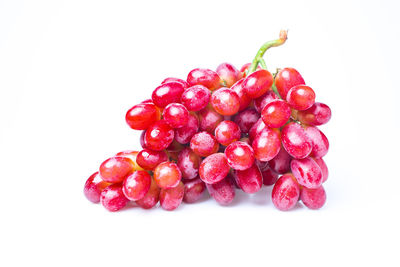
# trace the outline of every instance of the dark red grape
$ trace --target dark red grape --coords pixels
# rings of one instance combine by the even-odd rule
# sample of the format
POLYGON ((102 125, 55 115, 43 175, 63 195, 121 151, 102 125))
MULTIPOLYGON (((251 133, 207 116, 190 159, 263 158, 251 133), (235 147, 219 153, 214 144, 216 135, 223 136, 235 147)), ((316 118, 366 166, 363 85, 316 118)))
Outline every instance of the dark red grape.
POLYGON ((234 121, 239 127, 242 133, 248 133, 253 125, 257 122, 260 117, 260 115, 255 109, 251 108, 248 108, 240 112, 234 117, 234 121))

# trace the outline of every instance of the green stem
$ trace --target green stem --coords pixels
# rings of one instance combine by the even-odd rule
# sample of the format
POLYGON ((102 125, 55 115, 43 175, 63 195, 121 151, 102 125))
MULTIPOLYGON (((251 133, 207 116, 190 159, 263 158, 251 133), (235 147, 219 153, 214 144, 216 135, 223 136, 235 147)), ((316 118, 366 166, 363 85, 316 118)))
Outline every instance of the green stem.
POLYGON ((267 50, 272 47, 276 47, 281 45, 284 44, 287 39, 287 31, 285 30, 281 30, 280 32, 279 39, 274 40, 267 42, 260 48, 255 57, 248 71, 248 74, 250 74, 256 70, 258 65, 260 62, 260 61, 267 50))
POLYGON ((266 69, 267 69, 267 67, 264 59, 262 57, 259 62, 259 63, 261 67, 261 68, 266 69))

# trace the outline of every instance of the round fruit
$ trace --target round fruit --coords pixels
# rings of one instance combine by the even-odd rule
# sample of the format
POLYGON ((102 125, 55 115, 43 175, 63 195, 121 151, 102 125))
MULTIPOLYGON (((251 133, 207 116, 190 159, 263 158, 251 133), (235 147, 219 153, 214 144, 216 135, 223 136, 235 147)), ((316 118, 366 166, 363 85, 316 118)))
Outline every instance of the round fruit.
POLYGON ((181 97, 181 103, 190 111, 198 111, 206 107, 210 100, 211 96, 210 90, 205 87, 201 85, 194 85, 194 86, 187 88, 183 93, 181 97))
POLYGON ((184 194, 183 201, 186 203, 194 203, 201 199, 206 188, 205 184, 201 179, 197 178, 197 179, 190 180, 188 181, 184 181, 184 194))
POLYGON ((146 148, 153 150, 160 151, 165 149, 171 144, 174 139, 174 131, 164 120, 160 120, 153 124, 147 129, 145 134, 144 136, 144 140, 146 148))
POLYGON ((255 159, 254 156, 254 152, 251 146, 244 142, 238 141, 231 144, 225 149, 225 153, 228 163, 228 165, 232 168, 236 170, 245 170, 249 168, 253 165, 255 159))
POLYGON ((179 206, 182 202, 184 195, 184 186, 182 182, 179 182, 176 187, 165 189, 161 189, 159 199, 160 197, 160 203, 161 207, 165 210, 170 211, 174 210, 179 207, 179 206))
POLYGON ((232 90, 228 88, 220 88, 213 93, 211 97, 211 103, 215 111, 222 115, 226 115, 227 116, 232 115, 238 112, 240 105, 240 100, 238 95, 232 90))
POLYGON ((106 182, 100 177, 99 172, 95 172, 97 173, 92 174, 87 180, 84 186, 84 194, 88 200, 94 203, 99 203, 100 201, 100 197, 101 193, 104 189, 105 188, 111 184, 106 182))
POLYGON ((151 180, 151 176, 145 171, 135 171, 135 172, 126 178, 123 183, 123 187, 122 187, 124 195, 130 200, 135 201, 140 199, 144 197, 148 192, 150 188, 151 180))
POLYGON ((157 167, 160 163, 168 160, 168 157, 165 151, 155 151, 148 149, 142 149, 144 150, 140 151, 137 157, 137 162, 143 169, 148 170, 152 170, 157 167))
POLYGON ((103 162, 100 166, 99 171, 101 177, 105 182, 112 183, 117 183, 121 182, 134 171, 134 165, 131 159, 124 157, 111 157, 103 162))
POLYGON ((188 147, 187 147, 180 152, 179 151, 177 164, 182 173, 182 177, 186 179, 193 179, 197 177, 201 160, 201 158, 188 147))
POLYGON ((286 99, 289 105, 293 108, 297 110, 305 110, 311 107, 315 102, 315 93, 311 87, 304 85, 298 85, 293 87, 288 91, 288 93, 286 99))
POLYGON ((144 130, 148 128, 152 124, 157 121, 161 119, 161 114, 159 109, 152 103, 141 103, 134 106, 126 112, 126 121, 129 126, 133 129, 138 130, 144 130))
POLYGON ((272 191, 272 200, 275 207, 282 211, 286 211, 291 209, 295 206, 299 199, 300 193, 300 188, 298 184, 292 174, 288 173, 280 177, 275 184, 272 191))
POLYGON ((317 102, 307 109, 302 111, 298 111, 297 115, 297 119, 303 123, 308 125, 317 126, 325 124, 330 120, 331 116, 331 111, 329 107, 325 104, 317 102))
POLYGON ((280 70, 278 74, 276 75, 275 80, 275 85, 282 99, 286 99, 288 91, 293 87, 299 85, 304 85, 305 81, 297 70, 293 68, 285 68, 281 70, 280 70))
POLYGON ((156 205, 158 203, 159 199, 160 189, 155 182, 154 179, 151 179, 151 184, 149 189, 146 195, 142 198, 134 202, 142 208, 145 209, 150 209, 156 205))
POLYGON ((241 131, 238 125, 235 123, 231 121, 225 120, 227 121, 223 121, 219 124, 218 125, 215 130, 215 137, 219 143, 225 146, 227 146, 232 143, 240 139, 241 137, 241 131))
POLYGON ((281 147, 281 140, 278 132, 269 128, 266 127, 261 131, 253 141, 252 143, 252 147, 254 151, 255 158, 261 161, 269 161, 273 159, 279 152, 281 147))
POLYGON ((167 106, 166 107, 163 112, 163 118, 167 124, 171 126, 173 128, 180 128, 186 125, 188 121, 189 117, 189 113, 185 106, 181 104, 177 103, 172 103, 167 106))
POLYGON ((301 201, 302 201, 305 206, 311 209, 319 209, 325 204, 326 198, 326 194, 324 189, 323 186, 321 186, 315 189, 302 188, 300 196, 301 201))
POLYGON ((125 207, 129 201, 125 196, 123 192, 121 184, 114 184, 107 187, 101 192, 100 201, 103 206, 108 210, 112 212, 118 211, 119 210, 125 207))
POLYGON ((220 78, 224 81, 226 86, 230 88, 233 84, 239 80, 239 73, 238 69, 231 64, 229 63, 222 63, 217 67, 216 71, 220 78))
POLYGON ((252 73, 246 77, 242 85, 245 89, 245 91, 250 98, 257 98, 261 96, 265 93, 270 90, 273 83, 273 77, 271 73, 269 71, 262 69, 263 70, 258 70, 252 73))
POLYGON ((283 127, 281 136, 282 138, 282 143, 286 151, 293 157, 299 159, 307 157, 311 153, 312 149, 312 143, 302 126, 292 121, 283 127))
POLYGON ((218 143, 214 136, 208 133, 203 131, 198 133, 193 136, 190 142, 190 148, 198 155, 202 157, 206 157, 217 152, 219 148, 219 147, 218 143))
POLYGON ((226 178, 216 183, 212 184, 206 184, 207 189, 211 197, 212 197, 221 205, 227 205, 231 203, 234 199, 235 195, 235 187, 233 183, 231 178, 227 177, 226 178))
POLYGON ((260 116, 260 115, 255 109, 251 108, 248 108, 240 112, 234 117, 234 121, 239 127, 242 133, 248 133, 253 125, 259 120, 260 116))
POLYGON ((189 113, 187 124, 182 127, 175 130, 175 132, 174 136, 176 141, 182 144, 186 144, 189 143, 194 134, 198 133, 199 127, 199 120, 197 116, 193 113, 189 113))
POLYGON ((303 159, 293 159, 291 162, 291 169, 294 176, 297 180, 299 184, 308 188, 318 188, 323 183, 322 171, 318 164, 311 158, 305 158, 303 159))
POLYGON ((206 87, 210 90, 212 91, 217 89, 221 87, 221 79, 216 72, 209 69, 205 69, 197 68, 198 69, 194 69, 188 74, 187 81, 190 86, 198 85, 202 85, 206 87))
POLYGON ((246 193, 251 194, 259 191, 261 188, 263 184, 263 180, 262 175, 257 165, 257 164, 254 163, 251 167, 245 170, 235 170, 234 172, 234 176, 237 183, 240 188, 246 193))
POLYGON ((285 101, 281 100, 274 100, 265 105, 265 106, 262 111, 261 116, 266 126, 273 128, 279 128, 283 126, 289 119, 291 115, 291 110, 289 106, 285 101))
POLYGON ((200 165, 199 171, 200 177, 205 183, 209 184, 213 184, 218 182, 225 178, 228 174, 230 169, 227 160, 224 153, 217 153, 209 156, 204 159, 200 165))
POLYGON ((153 176, 155 181, 158 186, 159 187, 163 189, 176 187, 179 183, 181 179, 182 175, 180 170, 176 163, 170 162, 161 162, 154 170, 153 176))
POLYGON ((183 92, 184 92, 185 88, 183 84, 179 82, 169 82, 163 84, 159 86, 153 91, 152 96, 153 103, 157 106, 161 108, 165 108, 168 104, 173 103, 179 103, 179 101, 183 92))

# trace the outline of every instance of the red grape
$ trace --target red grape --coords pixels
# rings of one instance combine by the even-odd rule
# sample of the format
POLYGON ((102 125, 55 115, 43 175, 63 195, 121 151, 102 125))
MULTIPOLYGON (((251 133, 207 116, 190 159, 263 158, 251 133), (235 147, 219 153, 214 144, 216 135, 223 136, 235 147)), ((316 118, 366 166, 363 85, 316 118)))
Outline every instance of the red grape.
POLYGON ((248 108, 240 112, 234 117, 234 121, 239 127, 242 133, 248 133, 253 125, 257 122, 260 117, 259 113, 254 109, 252 108, 248 108))
POLYGON ((289 119, 291 115, 291 110, 289 106, 285 101, 281 100, 274 100, 270 102, 263 108, 261 115, 262 118, 264 123, 269 127, 274 128, 278 128, 283 126, 289 119))
POLYGON ((165 189, 161 189, 159 199, 160 197, 160 203, 161 207, 165 210, 170 211, 174 210, 179 207, 179 206, 182 202, 184 195, 184 186, 182 182, 179 182, 176 187, 165 189))
POLYGON ((293 68, 285 68, 281 70, 280 70, 278 74, 276 75, 275 80, 275 85, 282 99, 286 99, 288 91, 293 87, 297 85, 304 85, 305 83, 304 79, 302 77, 298 71, 293 68))
POLYGON ((159 188, 154 180, 155 179, 151 179, 151 184, 149 189, 146 195, 142 198, 134 202, 142 208, 145 209, 150 209, 155 206, 158 202, 159 200, 160 188, 159 188))
POLYGON ((186 203, 194 203, 198 201, 203 195, 204 192, 206 188, 205 183, 200 179, 198 178, 196 179, 184 181, 184 196, 183 201, 186 203))
POLYGON ((322 175, 322 181, 323 183, 327 180, 329 173, 327 166, 325 162, 322 158, 313 158, 314 160, 318 165, 321 169, 322 175))
MULTIPOLYGON (((243 78, 245 78, 247 76, 247 72, 252 63, 247 63, 245 64, 244 64, 241 68, 239 72, 240 72, 240 76, 243 78)), ((261 67, 259 66, 258 65, 257 70, 261 70, 261 67)))
POLYGON ((145 130, 141 132, 140 139, 140 144, 142 147, 143 148, 147 148, 145 142, 144 137, 146 132, 145 130))
POLYGON ((240 105, 239 107, 239 111, 241 111, 247 108, 251 102, 252 99, 246 94, 245 90, 242 85, 244 80, 245 79, 242 79, 238 81, 231 87, 231 90, 235 92, 239 97, 239 101, 240 105))
POLYGON ((288 91, 286 99, 289 105, 293 108, 297 110, 305 110, 311 107, 315 102, 315 93, 311 87, 304 85, 298 85, 293 87, 288 91))
POLYGON ((282 143, 286 151, 293 157, 299 159, 307 157, 311 153, 312 149, 312 143, 310 139, 301 125, 294 122, 291 122, 284 126, 282 130, 282 143))
POLYGON ((227 177, 216 183, 212 184, 206 184, 207 189, 211 197, 212 197, 221 205, 226 205, 230 204, 233 200, 235 196, 235 189, 234 185, 232 181, 233 180, 228 177, 227 177))
POLYGON ((232 115, 238 112, 240 104, 239 100, 240 100, 238 95, 232 90, 228 88, 224 87, 217 90, 212 94, 211 99, 211 103, 215 111, 222 115, 232 115))
POLYGON ((101 192, 100 201, 103 206, 108 210, 112 212, 118 211, 119 210, 125 207, 129 201, 125 196, 123 192, 121 184, 114 184, 107 187, 101 192))
POLYGON ((252 143, 252 147, 254 151, 255 158, 261 161, 268 161, 272 159, 279 153, 281 146, 281 141, 280 137, 279 132, 273 130, 267 127, 266 126, 255 138, 252 143))
POLYGON ((159 86, 153 91, 152 95, 152 99, 155 105, 161 108, 165 108, 168 104, 173 103, 179 103, 181 96, 185 89, 184 85, 182 83, 178 82, 169 82, 163 84, 159 86))
POLYGON ((239 126, 235 123, 231 121, 225 120, 218 124, 218 125, 215 130, 215 137, 219 143, 225 146, 227 146, 232 143, 240 139, 241 137, 241 132, 239 126))
POLYGON ((305 129, 307 136, 311 139, 312 145, 312 150, 310 156, 319 158, 325 156, 327 153, 329 149, 329 142, 326 136, 316 127, 310 126, 305 129))
POLYGON ((126 121, 129 126, 133 129, 138 130, 144 130, 148 128, 152 124, 157 121, 161 119, 161 115, 160 111, 154 104, 150 103, 141 103, 134 106, 126 112, 126 121))
POLYGON ((250 128, 249 133, 249 137, 250 141, 253 141, 260 132, 265 128, 267 128, 267 127, 262 120, 262 118, 261 118, 250 128))
POLYGON ((143 169, 137 162, 137 157, 139 152, 138 151, 130 150, 126 150, 124 151, 119 152, 114 156, 119 157, 123 157, 131 159, 133 163, 133 170, 143 170, 143 169))
POLYGON ((262 69, 263 70, 258 70, 252 73, 246 77, 242 85, 245 89, 245 91, 249 97, 254 98, 252 99, 257 98, 261 96, 265 93, 270 90, 273 83, 273 77, 271 73, 269 71, 262 69))
POLYGON ((236 170, 245 170, 249 168, 253 165, 255 159, 254 156, 254 152, 251 146, 244 142, 238 141, 233 143, 226 147, 225 152, 226 157, 228 162, 228 165, 232 168, 236 170))
POLYGON ((161 84, 164 84, 170 82, 178 82, 183 84, 181 85, 183 85, 185 89, 189 87, 189 84, 184 80, 177 78, 170 77, 165 79, 164 79, 161 84))
POLYGON ((279 174, 274 171, 270 168, 266 169, 267 170, 262 171, 263 183, 264 185, 269 186, 273 185, 278 180, 279 176, 279 174))
POLYGON ((144 150, 140 151, 137 157, 137 162, 143 169, 148 170, 152 170, 160 164, 160 163, 168 160, 168 157, 165 151, 155 151, 148 149, 142 149, 144 150))
POLYGON ((197 178, 201 159, 196 153, 194 153, 188 146, 181 151, 180 152, 179 151, 177 164, 182 173, 182 177, 186 179, 192 179, 197 178))
POLYGON ((279 99, 277 95, 272 91, 267 91, 266 93, 259 97, 255 99, 254 100, 254 104, 255 108, 258 113, 261 113, 265 106, 269 103, 274 100, 278 100, 279 99))
POLYGON ((210 90, 205 87, 201 85, 194 85, 194 86, 187 88, 183 93, 181 97, 181 103, 190 111, 198 111, 206 107, 210 100, 211 96, 210 90))
POLYGON ((291 156, 289 155, 285 149, 281 147, 280 151, 279 152, 274 158, 269 161, 269 165, 271 169, 277 173, 282 174, 283 174, 289 171, 290 169, 291 156))
POLYGON ((214 136, 204 131, 198 133, 193 136, 190 142, 190 148, 198 155, 202 157, 206 157, 218 151, 219 147, 218 143, 214 136))
POLYGON ((322 171, 318 164, 311 158, 305 158, 303 159, 293 159, 291 162, 291 170, 294 176, 297 180, 299 184, 308 188, 316 188, 322 185, 322 171))
POLYGON ((100 177, 100 176, 98 172, 96 172, 90 176, 87 180, 84 186, 84 194, 88 200, 94 203, 99 203, 100 201, 100 197, 101 193, 104 189, 105 188, 111 184, 106 182, 100 177))
POLYGON ((174 187, 178 185, 181 179, 182 175, 180 170, 176 164, 172 162, 161 162, 154 170, 154 174, 153 172, 154 179, 158 187, 162 188, 162 189, 174 187))
POLYGON ((148 149, 154 150, 158 151, 166 149, 172 142, 174 139, 174 131, 164 120, 160 120, 150 126, 146 131, 144 138, 145 144, 148 149))
POLYGON ((224 117, 220 114, 215 111, 212 106, 208 106, 200 111, 198 114, 199 116, 199 124, 200 122, 199 129, 202 131, 206 131, 210 133, 214 133, 215 129, 220 122, 224 120, 224 117))
POLYGON ((194 134, 198 133, 199 127, 199 120, 196 114, 192 113, 189 113, 187 124, 182 127, 175 130, 175 140, 181 144, 185 144, 189 143, 194 134))
POLYGON ((315 189, 311 189, 303 187, 301 191, 300 198, 304 205, 310 209, 319 209, 325 204, 326 198, 326 194, 324 189, 323 186, 321 186, 315 189))
POLYGON ((200 177, 204 182, 208 184, 212 184, 220 181, 225 178, 228 174, 230 169, 225 156, 223 153, 216 153, 207 157, 201 162, 199 170, 200 177))
POLYGON ((116 157, 112 157, 106 160, 100 165, 99 172, 103 180, 109 183, 117 183, 121 182, 134 171, 134 164, 132 160, 128 158, 124 157, 118 157, 120 156, 116 157))
POLYGON ((185 146, 181 144, 174 139, 171 143, 166 149, 167 152, 169 153, 173 152, 171 153, 177 153, 184 149, 185 147, 185 146))
POLYGON ((130 200, 135 201, 140 199, 144 197, 148 192, 150 188, 151 180, 151 176, 145 171, 135 171, 135 172, 126 178, 123 183, 123 187, 122 187, 124 195, 130 200))
POLYGON ((217 73, 216 72, 209 69, 205 69, 197 68, 198 69, 194 69, 188 74, 187 81, 190 86, 198 85, 202 85, 206 87, 210 90, 212 91, 217 89, 221 87, 221 79, 217 73))
POLYGON ((325 104, 317 102, 307 109, 302 111, 298 111, 297 115, 297 119, 303 123, 314 126, 317 126, 325 124, 330 120, 331 116, 331 111, 329 107, 325 104))
POLYGON ((163 112, 163 119, 173 128, 180 128, 186 125, 188 121, 189 117, 189 113, 185 106, 181 104, 177 103, 172 103, 167 106, 166 107, 163 112))
POLYGON ((239 73, 238 69, 231 64, 229 63, 222 63, 217 67, 216 71, 220 78, 224 81, 225 81, 226 87, 231 87, 238 79, 239 81, 239 73))
POLYGON ((298 184, 292 174, 288 173, 281 176, 276 182, 273 188, 272 193, 272 200, 275 207, 282 211, 286 211, 291 209, 295 206, 299 199, 300 193, 300 188, 298 184))
POLYGON ((262 186, 263 182, 262 174, 261 173, 257 165, 257 164, 254 163, 251 167, 244 170, 235 170, 234 172, 234 176, 237 183, 240 188, 246 193, 252 194, 260 190, 262 186))
POLYGON ((277 180, 279 178, 279 174, 270 168, 269 163, 270 162, 263 162, 256 160, 256 163, 261 172, 263 181, 263 184, 267 186, 273 185, 277 180))

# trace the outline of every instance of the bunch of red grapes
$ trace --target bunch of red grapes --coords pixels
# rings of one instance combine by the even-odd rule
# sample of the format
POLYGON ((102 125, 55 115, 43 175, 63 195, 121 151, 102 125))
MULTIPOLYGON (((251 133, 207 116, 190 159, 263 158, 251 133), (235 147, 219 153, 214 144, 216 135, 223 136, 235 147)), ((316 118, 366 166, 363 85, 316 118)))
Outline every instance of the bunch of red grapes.
POLYGON ((216 71, 198 68, 189 72, 186 81, 178 78, 167 78, 153 91, 151 99, 142 102, 132 107, 126 114, 126 122, 133 129, 142 131, 140 142, 143 149, 139 151, 123 151, 104 161, 97 172, 86 181, 84 189, 85 196, 94 203, 100 202, 108 211, 117 211, 126 206, 129 201, 133 201, 142 208, 149 209, 159 204, 164 210, 175 210, 182 202, 193 203, 201 199, 206 191, 221 205, 229 205, 233 200, 237 189, 253 195, 264 186, 274 186, 272 192, 272 202, 280 210, 291 210, 299 200, 310 209, 317 209, 323 206, 326 200, 326 194, 322 184, 328 179, 328 170, 323 158, 327 154, 329 146, 328 138, 316 127, 329 122, 332 110, 325 104, 315 101, 315 91, 307 85, 298 71, 293 68, 286 68, 279 70, 273 75, 266 68, 262 56, 268 48, 281 45, 286 41, 286 31, 282 31, 279 39, 268 42, 262 46, 253 62, 245 65, 239 70, 229 63, 220 64, 216 71))

